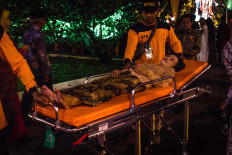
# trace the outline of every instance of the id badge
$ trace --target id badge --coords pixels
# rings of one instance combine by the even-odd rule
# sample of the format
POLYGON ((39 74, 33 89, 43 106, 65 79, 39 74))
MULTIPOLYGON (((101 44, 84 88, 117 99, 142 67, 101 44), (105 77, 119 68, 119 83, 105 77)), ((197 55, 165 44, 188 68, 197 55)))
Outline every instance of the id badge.
POLYGON ((151 46, 149 44, 148 48, 145 48, 146 57, 147 61, 149 59, 153 59, 153 52, 151 46))

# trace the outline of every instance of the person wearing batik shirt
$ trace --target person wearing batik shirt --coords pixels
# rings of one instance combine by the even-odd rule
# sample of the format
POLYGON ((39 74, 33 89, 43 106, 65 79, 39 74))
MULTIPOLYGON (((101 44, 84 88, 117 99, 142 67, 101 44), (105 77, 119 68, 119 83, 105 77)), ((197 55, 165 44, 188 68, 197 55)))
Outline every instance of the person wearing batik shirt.
POLYGON ((181 42, 183 52, 183 56, 188 59, 191 60, 197 60, 197 54, 199 54, 201 49, 201 36, 199 32, 195 30, 194 31, 191 27, 193 23, 192 16, 189 14, 184 14, 181 19, 182 19, 181 21, 183 28, 182 30, 177 33, 177 36, 178 38, 181 42))
MULTIPOLYGON (((31 14, 31 22, 32 24, 30 28, 24 33, 23 38, 23 45, 28 45, 31 47, 25 52, 24 57, 27 61, 28 65, 29 65, 31 70, 35 77, 35 80, 40 88, 43 85, 45 85, 51 89, 53 89, 52 87, 51 72, 51 68, 48 54, 47 53, 46 40, 45 36, 41 31, 44 27, 46 23, 46 16, 44 12, 42 11, 36 11, 31 14)), ((27 114, 30 110, 32 106, 33 99, 31 95, 25 91, 25 92, 22 97, 21 105, 25 121, 27 122, 28 118, 27 114)))

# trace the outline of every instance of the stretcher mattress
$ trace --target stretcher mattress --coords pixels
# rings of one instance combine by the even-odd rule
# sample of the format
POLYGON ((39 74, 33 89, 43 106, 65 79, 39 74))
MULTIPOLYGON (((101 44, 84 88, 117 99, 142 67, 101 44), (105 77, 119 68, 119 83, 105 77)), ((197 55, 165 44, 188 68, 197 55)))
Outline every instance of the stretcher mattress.
MULTIPOLYGON (((79 127, 89 123, 112 115, 130 109, 130 94, 127 94, 114 97, 109 101, 103 103, 95 107, 91 107, 87 105, 81 105, 68 110, 63 109, 59 109, 59 120, 69 125, 79 127)), ((178 90, 192 79, 208 66, 208 63, 199 61, 189 60, 185 60, 186 67, 181 71, 176 73, 176 89, 178 90)), ((149 90, 135 94, 135 105, 137 106, 156 99, 169 95, 173 90, 173 86, 169 86, 164 88, 153 88, 149 90)), ((55 119, 55 112, 52 106, 48 106, 44 107, 37 104, 37 112, 45 116, 50 118, 55 119)))

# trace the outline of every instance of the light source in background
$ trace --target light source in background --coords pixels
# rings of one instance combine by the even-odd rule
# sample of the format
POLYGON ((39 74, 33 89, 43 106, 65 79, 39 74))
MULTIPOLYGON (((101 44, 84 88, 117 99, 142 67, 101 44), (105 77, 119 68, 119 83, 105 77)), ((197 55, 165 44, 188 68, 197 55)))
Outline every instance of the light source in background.
POLYGON ((213 16, 213 13, 212 6, 214 2, 216 4, 218 2, 211 0, 195 0, 196 9, 195 13, 196 17, 196 21, 200 21, 198 20, 202 17, 206 19, 213 16))
POLYGON ((175 17, 172 17, 171 20, 174 21, 175 21, 175 17))
POLYGON ((232 0, 227 0, 227 8, 228 10, 232 10, 232 0))

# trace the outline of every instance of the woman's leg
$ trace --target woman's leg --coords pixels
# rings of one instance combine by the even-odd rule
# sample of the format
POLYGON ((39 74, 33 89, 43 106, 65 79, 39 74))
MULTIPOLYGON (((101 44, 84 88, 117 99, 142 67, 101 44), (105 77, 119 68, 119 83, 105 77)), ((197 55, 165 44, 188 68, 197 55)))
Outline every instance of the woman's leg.
POLYGON ((61 102, 62 106, 66 109, 69 109, 75 106, 83 104, 81 103, 83 102, 76 97, 69 95, 60 93, 60 91, 56 90, 56 94, 58 99, 63 101, 61 102))

